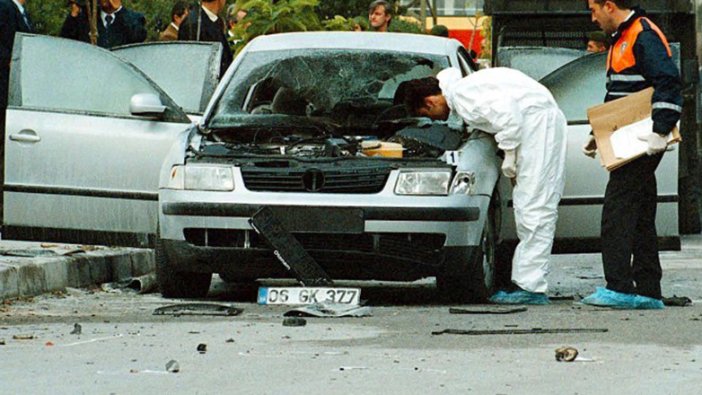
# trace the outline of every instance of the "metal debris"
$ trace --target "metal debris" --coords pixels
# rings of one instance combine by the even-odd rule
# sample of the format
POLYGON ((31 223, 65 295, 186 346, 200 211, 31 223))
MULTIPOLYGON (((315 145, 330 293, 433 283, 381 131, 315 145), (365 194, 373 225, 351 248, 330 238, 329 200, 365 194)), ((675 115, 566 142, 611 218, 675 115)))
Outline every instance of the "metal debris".
POLYGON ((21 334, 23 335, 13 335, 13 340, 30 340, 35 339, 35 336, 33 335, 27 335, 21 334))
POLYGON ((356 305, 351 305, 331 303, 317 303, 309 305, 295 308, 285 313, 284 316, 289 317, 319 317, 328 318, 351 317, 363 317, 372 316, 371 309, 368 307, 364 307, 356 305))
POLYGON ((207 351, 207 345, 204 343, 199 343, 197 347, 197 351, 201 354, 205 354, 207 351))
POLYGON ((683 307, 692 305, 692 300, 688 297, 683 297, 685 296, 679 297, 675 295, 673 297, 663 298, 662 300, 665 306, 668 306, 683 307))
POLYGON ((180 367, 178 362, 175 360, 170 360, 166 365, 166 371, 172 373, 177 373, 180 371, 180 367))
POLYGON ((432 335, 452 334, 461 335, 512 335, 535 334, 548 334, 571 333, 604 333, 609 331, 605 328, 557 328, 553 329, 543 328, 533 328, 531 329, 516 329, 494 330, 473 330, 451 329, 447 329, 432 332, 432 335))
POLYGON ((491 307, 461 308, 449 308, 449 313, 452 314, 510 314, 522 312, 526 312, 528 309, 525 307, 491 307))
POLYGON ((227 305, 208 303, 185 303, 183 304, 171 305, 160 307, 154 310, 153 315, 172 315, 176 317, 186 315, 211 316, 235 316, 241 314, 242 309, 227 305))
POLYGON ((561 347, 555 350, 555 357, 556 361, 563 362, 573 362, 577 358, 578 354, 578 350, 572 347, 561 347))
POLYGON ((74 328, 70 333, 70 334, 75 335, 81 335, 82 331, 82 328, 80 324, 76 323, 74 324, 74 328))
POLYGON ((283 320, 282 326, 286 326, 293 327, 299 327, 304 326, 308 323, 305 319, 297 317, 288 317, 283 320))

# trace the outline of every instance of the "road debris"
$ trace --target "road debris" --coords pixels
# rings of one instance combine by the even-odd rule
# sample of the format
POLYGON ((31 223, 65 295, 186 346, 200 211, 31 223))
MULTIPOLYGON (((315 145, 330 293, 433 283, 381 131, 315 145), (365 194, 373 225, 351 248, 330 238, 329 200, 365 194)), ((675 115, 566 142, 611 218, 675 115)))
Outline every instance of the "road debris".
POLYGON ((170 360, 166 365, 166 371, 170 373, 177 373, 180 371, 180 367, 178 362, 175 360, 170 360))
POLYGON ((0 346, 2 346, 6 345, 6 343, 5 339, 0 339, 0 346))
POLYGON ((70 334, 75 335, 81 335, 82 331, 82 328, 80 324, 76 323, 75 322, 73 330, 70 333, 70 334))
POLYGON ((452 314, 512 314, 522 312, 526 312, 528 309, 525 307, 495 307, 491 306, 489 307, 461 308, 449 308, 449 313, 452 314))
POLYGON ((546 328, 534 328, 530 329, 515 329, 493 330, 474 330, 452 329, 446 329, 439 331, 433 331, 432 335, 452 334, 461 335, 511 335, 534 334, 548 334, 571 333, 603 333, 608 332, 608 329, 602 328, 556 328, 552 329, 546 328))
POLYGON ((578 354, 578 350, 572 347, 560 347, 555 350, 555 357, 556 361, 563 362, 573 362, 577 358, 578 354))
POLYGON ((679 297, 675 295, 672 296, 674 297, 668 297, 667 299, 665 296, 662 300, 665 306, 668 306, 683 307, 692 305, 692 300, 688 297, 684 297, 686 296, 679 297))
POLYGON ((35 336, 33 335, 22 334, 20 335, 13 335, 13 340, 31 340, 35 339, 35 336))
POLYGON ((283 320, 282 326, 295 327, 299 327, 304 326, 308 323, 305 319, 297 317, 288 317, 283 320))
POLYGON ((205 354, 207 351, 207 345, 204 343, 199 343, 197 347, 197 351, 201 354, 205 354))
POLYGON ((45 344, 46 347, 53 347, 55 344, 53 342, 49 341, 48 340, 45 344))
POLYGON ((362 370, 366 370, 369 369, 368 367, 360 366, 343 366, 338 368, 339 371, 362 370))
POLYGON ((185 315, 208 316, 235 316, 241 314, 244 310, 229 305, 209 303, 186 303, 182 304, 171 305, 160 307, 154 310, 153 315, 172 315, 176 317, 185 315))
POLYGON ((364 307, 356 305, 352 305, 331 303, 317 303, 309 305, 297 307, 285 313, 284 316, 289 317, 317 317, 328 318, 351 317, 365 317, 372 316, 371 309, 368 307, 364 307))
POLYGON ((235 340, 232 338, 227 339, 225 342, 228 343, 235 343, 235 340))

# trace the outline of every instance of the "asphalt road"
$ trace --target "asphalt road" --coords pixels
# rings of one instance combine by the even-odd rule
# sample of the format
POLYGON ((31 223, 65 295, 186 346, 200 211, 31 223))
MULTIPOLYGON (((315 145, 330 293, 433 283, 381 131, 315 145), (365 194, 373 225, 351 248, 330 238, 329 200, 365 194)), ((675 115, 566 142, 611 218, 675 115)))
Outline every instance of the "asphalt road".
POLYGON ((449 315, 449 306, 440 305, 431 281, 409 284, 363 284, 362 298, 370 305, 374 316, 363 318, 309 319, 305 327, 282 327, 284 306, 260 306, 253 303, 255 292, 216 281, 207 301, 234 305, 244 312, 234 317, 153 316, 154 308, 181 301, 165 300, 157 294, 144 295, 96 290, 74 290, 0 306, 0 362, 0 394, 127 394, 136 393, 209 394, 227 393, 262 394, 415 394, 438 393, 515 394, 698 394, 702 373, 702 238, 686 238, 682 252, 663 253, 664 295, 687 295, 697 303, 687 307, 670 307, 661 311, 617 311, 580 305, 576 301, 604 282, 598 254, 555 256, 552 266, 550 295, 565 297, 548 306, 529 307, 526 312, 502 315, 449 315), (451 328, 473 330, 530 329, 534 328, 607 329, 604 333, 526 334, 518 335, 431 335, 435 331, 451 328), (569 345, 579 350, 581 360, 572 363, 556 362, 554 349, 569 345), (166 364, 175 359, 181 371, 168 374, 166 364), (72 334, 74 323, 81 324, 82 334, 72 334), (198 344, 206 344, 206 353, 197 352, 198 344))

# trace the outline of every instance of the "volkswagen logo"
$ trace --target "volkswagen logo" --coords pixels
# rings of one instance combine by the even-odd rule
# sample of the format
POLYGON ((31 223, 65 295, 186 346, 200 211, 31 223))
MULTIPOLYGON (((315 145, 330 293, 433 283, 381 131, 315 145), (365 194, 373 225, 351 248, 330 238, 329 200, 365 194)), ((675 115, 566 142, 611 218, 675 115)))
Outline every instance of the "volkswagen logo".
POLYGON ((302 178, 302 182, 304 187, 306 191, 311 192, 317 192, 321 191, 325 183, 325 179, 324 174, 321 170, 317 169, 309 169, 303 174, 302 178))

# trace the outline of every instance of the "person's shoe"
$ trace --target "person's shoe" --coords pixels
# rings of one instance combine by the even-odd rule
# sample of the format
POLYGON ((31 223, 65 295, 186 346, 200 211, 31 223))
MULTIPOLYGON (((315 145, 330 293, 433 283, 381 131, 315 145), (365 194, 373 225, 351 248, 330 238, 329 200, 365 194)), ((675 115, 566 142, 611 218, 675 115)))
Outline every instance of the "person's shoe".
POLYGON ((535 293, 519 289, 511 292, 499 291, 490 297, 490 301, 497 304, 518 304, 541 305, 546 305, 550 303, 548 297, 542 293, 535 293))
POLYGON ((634 294, 629 294, 618 292, 601 287, 597 287, 595 292, 581 300, 581 303, 601 307, 608 307, 618 309, 663 309, 664 307, 663 302, 657 299, 634 294))

